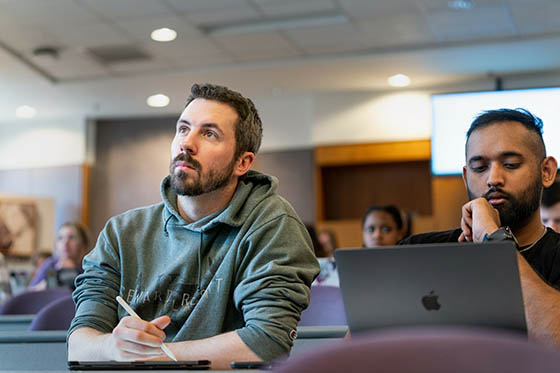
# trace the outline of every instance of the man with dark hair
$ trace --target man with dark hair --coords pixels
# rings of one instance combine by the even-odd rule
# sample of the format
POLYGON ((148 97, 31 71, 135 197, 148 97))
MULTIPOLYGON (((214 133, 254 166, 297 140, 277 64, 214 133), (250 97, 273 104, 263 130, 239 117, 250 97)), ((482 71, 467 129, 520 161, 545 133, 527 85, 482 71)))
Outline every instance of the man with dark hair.
POLYGON ((476 242, 511 240, 518 245, 518 260, 529 334, 533 338, 560 345, 560 292, 553 287, 560 287, 560 235, 542 225, 539 208, 542 190, 554 182, 558 162, 552 157, 547 157, 542 135, 542 121, 525 110, 500 109, 484 112, 475 119, 467 133, 466 150, 466 164, 463 169, 463 177, 470 201, 462 207, 461 228, 443 232, 426 233, 412 236, 401 242, 406 244, 461 241, 476 242))
POLYGON ((560 182, 555 182, 549 188, 544 188, 541 203, 541 219, 544 225, 550 228, 559 233, 560 233, 560 182))
POLYGON ((70 360, 137 360, 168 359, 161 349, 163 341, 179 360, 211 359, 213 368, 228 369, 231 361, 272 360, 288 353, 292 346, 301 312, 308 304, 311 284, 319 269, 306 228, 290 205, 275 193, 277 182, 275 178, 249 169, 260 146, 262 134, 261 121, 252 101, 225 87, 195 84, 176 126, 176 132, 171 147, 171 162, 169 174, 161 183, 162 203, 132 210, 110 219, 99 237, 96 247, 84 260, 84 273, 77 278, 75 292, 76 314, 68 332, 68 356, 70 360), (129 316, 114 298, 119 295, 125 299, 142 320, 129 316))

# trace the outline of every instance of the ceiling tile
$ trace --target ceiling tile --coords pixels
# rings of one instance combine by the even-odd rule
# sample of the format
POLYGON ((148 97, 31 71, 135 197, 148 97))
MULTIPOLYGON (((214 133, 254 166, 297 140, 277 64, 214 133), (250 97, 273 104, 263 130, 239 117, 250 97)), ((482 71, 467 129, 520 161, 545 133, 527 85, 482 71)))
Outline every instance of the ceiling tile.
POLYGON ((282 31, 291 41, 302 49, 306 54, 335 53, 362 50, 367 47, 364 39, 354 25, 350 24, 340 24, 336 25, 309 27, 282 31))
POLYGON ((237 62, 233 57, 229 56, 222 52, 221 56, 217 54, 216 55, 210 56, 206 55, 206 56, 196 53, 191 53, 180 58, 175 58, 172 60, 168 60, 169 63, 176 68, 202 68, 206 69, 212 66, 224 66, 237 62))
POLYGON ((292 46, 288 41, 277 32, 257 32, 255 33, 233 35, 221 35, 213 37, 227 50, 239 60, 246 61, 252 60, 256 61, 269 60, 275 58, 284 58, 297 56, 299 54, 297 49, 292 46))
POLYGON ((458 41, 484 39, 488 39, 511 36, 516 34, 516 30, 508 11, 501 0, 480 0, 475 3, 475 7, 469 10, 453 10, 446 6, 436 7, 440 0, 422 0, 426 6, 426 16, 431 27, 435 35, 442 41, 458 41))
POLYGON ((521 34, 545 33, 550 32, 560 32, 560 1, 556 0, 509 0, 508 3, 512 15, 513 21, 521 34))
POLYGON ((37 25, 42 25, 54 22, 65 23, 72 25, 81 23, 98 22, 97 16, 86 9, 78 5, 72 0, 51 0, 47 1, 41 0, 31 0, 17 1, 11 0, 0 4, 1 15, 3 21, 37 25))
POLYGON ((342 0, 340 3, 341 8, 351 17, 356 20, 361 20, 375 18, 379 19, 379 18, 395 16, 405 14, 422 15, 421 10, 416 1, 406 0, 374 1, 370 0, 342 0))
POLYGON ((49 26, 53 35, 66 46, 75 47, 85 47, 105 45, 116 45, 132 43, 135 41, 129 37, 129 36, 109 24, 99 23, 94 24, 88 24, 81 26, 74 27, 70 33, 63 25, 53 25, 49 26))
POLYGON ((160 1, 152 0, 76 0, 77 3, 82 4, 86 7, 95 11, 108 19, 115 20, 126 18, 135 18, 154 16, 167 16, 172 15, 171 10, 160 1))
POLYGON ((108 75, 107 74, 107 70, 102 66, 96 62, 88 55, 84 51, 69 50, 65 51, 62 51, 58 59, 54 60, 53 59, 41 58, 30 56, 30 60, 38 66, 44 69, 55 78, 64 80, 65 79, 88 78, 108 75))
POLYGON ((216 57, 221 58, 227 58, 227 53, 213 41, 206 38, 184 38, 180 37, 174 41, 168 43, 148 42, 143 44, 143 49, 152 55, 156 55, 169 60, 188 58, 195 55, 197 59, 202 60, 205 58, 212 58, 216 57))
POLYGON ((21 53, 25 54, 32 51, 35 48, 39 46, 50 45, 60 45, 61 43, 53 34, 38 26, 27 25, 21 24, 17 25, 13 25, 2 22, 0 22, 0 40, 11 48, 21 53))
POLYGON ((191 23, 195 25, 224 24, 238 23, 238 22, 254 20, 263 17, 252 7, 244 6, 246 7, 232 8, 225 8, 218 11, 213 9, 207 9, 195 10, 184 13, 184 17, 191 23))
POLYGON ((107 67, 108 71, 116 73, 128 73, 132 74, 137 73, 147 73, 164 72, 169 69, 170 66, 168 61, 163 59, 155 58, 151 60, 140 61, 136 62, 129 62, 114 64, 107 67))
POLYGON ((221 11, 225 9, 230 9, 234 8, 245 9, 249 7, 248 1, 244 0, 187 0, 189 1, 181 0, 164 0, 164 2, 169 4, 178 11, 185 12, 197 11, 202 10, 206 10, 221 11))
POLYGON ((333 0, 286 0, 282 1, 274 0, 253 0, 253 2, 264 15, 271 17, 276 17, 295 16, 303 14, 326 12, 331 12, 338 9, 338 7, 333 0))
POLYGON ((433 33, 425 18, 404 14, 395 16, 391 16, 369 20, 356 21, 355 24, 364 37, 369 47, 383 47, 403 45, 410 45, 419 43, 423 44, 438 41, 433 33))

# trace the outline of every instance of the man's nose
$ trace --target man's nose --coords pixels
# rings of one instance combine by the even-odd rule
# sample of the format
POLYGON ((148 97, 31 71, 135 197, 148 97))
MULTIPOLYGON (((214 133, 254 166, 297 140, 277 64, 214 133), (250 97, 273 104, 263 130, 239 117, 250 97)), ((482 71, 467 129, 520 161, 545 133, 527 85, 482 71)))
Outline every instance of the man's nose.
POLYGON ((488 186, 503 186, 504 184, 504 174, 502 168, 498 165, 490 165, 487 182, 488 186))
POLYGON ((182 137, 180 142, 179 145, 181 152, 192 154, 195 154, 197 150, 196 137, 196 135, 195 137, 192 131, 186 135, 182 137))

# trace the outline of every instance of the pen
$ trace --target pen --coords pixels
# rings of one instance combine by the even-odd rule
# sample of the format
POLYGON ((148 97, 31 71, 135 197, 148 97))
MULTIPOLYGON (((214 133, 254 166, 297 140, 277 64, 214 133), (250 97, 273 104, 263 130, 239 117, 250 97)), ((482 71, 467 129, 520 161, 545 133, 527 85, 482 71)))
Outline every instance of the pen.
MULTIPOLYGON (((136 318, 141 319, 136 313, 126 302, 121 296, 117 296, 116 299, 119 304, 127 311, 127 313, 136 318)), ((168 347, 163 343, 162 342, 161 347, 161 348, 169 357, 175 361, 177 361, 177 359, 168 347)))

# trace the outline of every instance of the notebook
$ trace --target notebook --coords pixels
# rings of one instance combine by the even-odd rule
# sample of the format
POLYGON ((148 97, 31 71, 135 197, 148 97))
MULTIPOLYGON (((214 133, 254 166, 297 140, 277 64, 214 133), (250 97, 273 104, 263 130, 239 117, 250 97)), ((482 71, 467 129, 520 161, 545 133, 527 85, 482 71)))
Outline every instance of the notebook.
POLYGON ((487 327, 511 330, 526 334, 526 325, 515 246, 512 242, 478 244, 461 243, 406 245, 369 249, 341 249, 334 251, 339 273, 340 283, 349 329, 352 334, 382 328, 435 325, 487 327))

